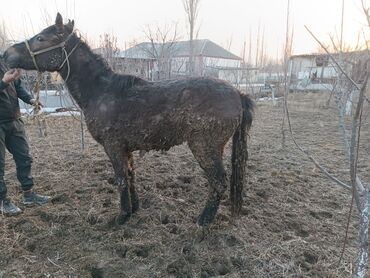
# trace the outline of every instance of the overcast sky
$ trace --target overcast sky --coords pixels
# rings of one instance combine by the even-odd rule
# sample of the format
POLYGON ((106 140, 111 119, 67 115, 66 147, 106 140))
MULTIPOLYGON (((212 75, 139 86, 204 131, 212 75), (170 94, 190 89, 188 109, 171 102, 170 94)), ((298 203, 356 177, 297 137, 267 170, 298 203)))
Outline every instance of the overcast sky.
MULTIPOLYGON (((187 39, 186 18, 181 0, 16 0, 0 0, 0 17, 6 26, 8 35, 15 40, 21 40, 38 32, 45 27, 47 21, 53 22, 57 11, 61 13, 65 19, 70 18, 75 20, 75 25, 88 39, 99 43, 99 34, 112 33, 118 38, 118 45, 122 50, 128 42, 144 40, 143 31, 145 25, 160 25, 177 23, 182 39, 187 39)), ((201 0, 198 22, 200 26, 198 39, 209 39, 224 47, 231 43, 230 50, 237 55, 241 56, 244 39, 249 40, 249 34, 252 33, 252 40, 256 42, 258 26, 265 31, 265 43, 268 54, 274 57, 281 53, 285 39, 287 0, 201 0)), ((290 21, 294 28, 294 37, 293 52, 296 54, 316 52, 318 47, 304 28, 305 24, 322 40, 328 42, 329 34, 339 33, 340 27, 342 0, 291 0, 290 11, 290 21)), ((345 0, 344 29, 344 41, 350 44, 354 44, 361 29, 365 29, 365 19, 361 11, 361 0, 345 0)), ((252 48, 254 53, 255 42, 252 48)), ((364 0, 369 4, 370 0, 364 0)))

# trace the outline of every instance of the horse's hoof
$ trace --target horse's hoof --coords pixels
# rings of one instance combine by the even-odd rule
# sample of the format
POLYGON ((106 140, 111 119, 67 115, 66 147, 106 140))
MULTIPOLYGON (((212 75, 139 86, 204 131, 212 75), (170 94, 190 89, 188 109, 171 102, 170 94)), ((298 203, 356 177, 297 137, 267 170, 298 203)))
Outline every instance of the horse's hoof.
POLYGON ((199 219, 198 220, 198 225, 203 227, 211 224, 215 218, 218 209, 219 203, 219 201, 217 200, 211 200, 207 202, 207 204, 200 215, 199 219))
POLYGON ((203 213, 202 214, 199 218, 197 222, 197 224, 201 227, 205 227, 209 226, 212 222, 212 219, 208 219, 210 218, 206 216, 209 216, 203 213))
POLYGON ((199 217, 197 222, 199 226, 204 227, 209 226, 213 221, 215 217, 217 210, 212 207, 206 207, 202 212, 200 216, 199 217))
POLYGON ((131 216, 132 215, 125 214, 121 214, 117 216, 116 215, 115 222, 118 225, 122 225, 126 223, 127 221, 131 216))
POLYGON ((139 210, 140 204, 139 206, 139 202, 136 202, 132 204, 132 213, 134 213, 139 210))

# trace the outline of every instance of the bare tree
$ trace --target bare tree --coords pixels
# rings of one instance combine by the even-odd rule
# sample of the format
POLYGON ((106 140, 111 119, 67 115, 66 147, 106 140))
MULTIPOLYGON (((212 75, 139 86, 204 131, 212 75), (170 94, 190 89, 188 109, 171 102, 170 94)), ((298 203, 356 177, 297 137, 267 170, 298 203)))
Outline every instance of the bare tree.
POLYGON ((100 44, 99 42, 100 53, 106 60, 107 62, 114 71, 118 71, 118 56, 120 50, 117 45, 117 37, 112 34, 105 33, 102 35, 100 35, 100 44))
POLYGON ((287 2, 287 6, 286 27, 286 39, 284 49, 284 62, 283 60, 284 68, 284 101, 283 110, 282 131, 282 146, 284 149, 285 145, 285 118, 287 114, 287 101, 289 89, 289 85, 288 78, 289 78, 288 73, 289 59, 291 55, 292 51, 293 35, 292 36, 293 30, 290 36, 290 32, 289 18, 290 8, 290 0, 288 0, 287 2))
POLYGON ((370 194, 369 195, 370 185, 370 180, 367 184, 363 182, 359 175, 357 166, 359 157, 360 138, 362 123, 362 118, 366 97, 366 92, 370 75, 370 57, 368 49, 357 55, 343 59, 344 56, 340 55, 338 59, 332 55, 318 39, 314 36, 310 30, 306 27, 309 32, 327 53, 337 70, 339 82, 333 91, 335 96, 338 109, 339 121, 339 126, 347 157, 350 173, 351 186, 349 186, 337 181, 337 183, 350 190, 353 195, 359 215, 358 242, 358 250, 356 267, 354 271, 354 277, 365 277, 368 263, 368 237, 370 194), (346 111, 348 108, 348 98, 352 97, 350 103, 353 107, 355 112, 351 117, 351 123, 348 127, 346 123, 346 111), (350 67, 345 66, 350 62, 350 67), (357 98, 352 98, 354 94, 357 98), (351 74, 346 71, 349 69, 351 74))
POLYGON ((227 39, 224 45, 224 48, 229 51, 231 51, 231 47, 233 42, 233 37, 231 34, 230 38, 227 39))
POLYGON ((259 63, 260 67, 264 67, 265 65, 266 60, 265 37, 265 27, 263 27, 262 36, 261 44, 261 48, 260 57, 257 59, 259 59, 259 63))
POLYGON ((175 43, 179 40, 179 36, 177 30, 177 24, 167 25, 167 24, 163 26, 158 25, 154 27, 146 26, 144 32, 146 39, 150 41, 150 46, 142 45, 142 50, 148 54, 148 56, 156 60, 158 69, 158 79, 171 78, 171 63, 176 51, 175 47, 175 43))
POLYGON ((256 45, 255 62, 255 66, 258 67, 259 65, 259 61, 260 45, 260 23, 259 21, 257 34, 256 45))
MULTIPOLYGON (((339 127, 348 164, 350 176, 350 185, 346 184, 330 173, 322 166, 317 161, 308 151, 298 144, 293 133, 286 99, 287 95, 286 90, 284 105, 284 112, 286 116, 290 133, 293 141, 297 148, 301 151, 328 177, 339 185, 351 192, 359 214, 357 259, 356 266, 354 270, 354 277, 365 277, 368 264, 368 233, 369 225, 370 199, 370 181, 364 182, 360 176, 358 164, 359 159, 360 139, 364 110, 366 101, 370 102, 366 96, 370 75, 370 56, 368 44, 366 50, 349 53, 342 53, 343 44, 339 38, 338 42, 333 48, 337 50, 337 54, 332 54, 315 36, 306 26, 307 30, 318 43, 332 62, 338 76, 336 84, 333 88, 332 93, 335 97, 338 110, 339 127), (348 104, 351 106, 354 113, 347 114, 348 104)), ((369 13, 364 9, 367 19, 369 13)))
MULTIPOLYGON (((294 143, 300 151, 301 151, 328 177, 347 190, 352 193, 352 198, 355 202, 359 216, 358 235, 358 245, 356 266, 354 270, 354 277, 365 277, 368 264, 369 228, 370 196, 370 181, 365 182, 361 179, 357 164, 359 160, 360 138, 365 106, 365 101, 370 102, 366 96, 366 92, 368 87, 370 74, 370 59, 369 46, 365 38, 365 50, 359 52, 359 45, 355 48, 357 51, 351 53, 343 53, 346 48, 343 42, 342 35, 342 30, 339 38, 330 37, 332 51, 315 37, 313 33, 306 27, 307 30, 317 42, 332 62, 333 67, 337 73, 337 77, 331 93, 334 97, 336 101, 338 111, 339 127, 348 163, 351 184, 349 186, 330 173, 322 166, 315 159, 308 151, 298 144, 294 136, 290 121, 287 103, 288 90, 285 90, 284 105, 284 119, 286 114, 289 130, 294 143), (331 54, 336 51, 336 55, 331 54)), ((361 1, 368 27, 370 30, 369 11, 363 0, 361 1)), ((287 71, 285 72, 286 80, 288 77, 287 71)), ((283 131, 283 143, 284 141, 284 129, 283 131)), ((342 256, 344 251, 344 246, 343 248, 342 256)))
POLYGON ((199 10, 199 5, 201 0, 182 0, 184 8, 186 13, 189 26, 189 66, 188 71, 190 76, 194 75, 194 69, 195 71, 194 62, 194 44, 193 44, 195 28, 196 28, 197 21, 199 10))
POLYGON ((362 0, 361 2, 363 11, 365 16, 366 22, 367 20, 367 24, 370 28, 370 5, 369 7, 366 3, 366 0, 362 0))
POLYGON ((252 32, 250 28, 249 35, 249 43, 248 56, 247 65, 248 63, 251 67, 252 65, 252 32))
POLYGON ((3 21, 0 26, 0 52, 3 52, 9 45, 9 40, 6 31, 5 24, 3 21))

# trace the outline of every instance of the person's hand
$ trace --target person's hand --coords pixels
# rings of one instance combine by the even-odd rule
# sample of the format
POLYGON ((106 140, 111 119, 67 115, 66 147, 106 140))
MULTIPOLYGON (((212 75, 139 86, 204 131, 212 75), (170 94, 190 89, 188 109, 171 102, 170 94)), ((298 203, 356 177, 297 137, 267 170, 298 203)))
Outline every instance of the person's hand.
POLYGON ((2 80, 4 83, 8 84, 20 78, 21 74, 20 70, 18 69, 12 69, 6 72, 5 72, 3 77, 2 80))
POLYGON ((44 106, 41 102, 36 100, 37 99, 31 99, 30 101, 31 105, 35 106, 36 107, 44 107, 44 106))

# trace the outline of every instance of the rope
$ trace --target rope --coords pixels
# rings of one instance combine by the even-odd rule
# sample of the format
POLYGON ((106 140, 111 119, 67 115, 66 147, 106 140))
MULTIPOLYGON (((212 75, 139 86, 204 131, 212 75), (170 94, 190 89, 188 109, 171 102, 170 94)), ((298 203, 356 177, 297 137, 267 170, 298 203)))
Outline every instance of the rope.
POLYGON ((42 78, 42 73, 40 72, 39 71, 34 85, 33 92, 35 97, 34 110, 33 109, 34 118, 36 118, 39 130, 39 133, 40 137, 44 137, 47 135, 46 128, 46 121, 44 117, 43 118, 39 117, 41 116, 41 106, 39 101, 40 97, 40 90, 42 78))
POLYGON ((65 48, 63 48, 64 53, 66 57, 65 61, 62 64, 59 69, 61 70, 65 63, 66 61, 67 63, 67 75, 64 81, 64 83, 66 83, 69 77, 70 71, 69 56, 65 48))
POLYGON ((31 57, 35 67, 38 72, 40 72, 40 70, 36 61, 35 57, 40 54, 59 48, 61 48, 61 49, 65 56, 65 58, 61 65, 59 67, 59 71, 61 70, 63 66, 67 63, 67 75, 64 81, 65 83, 68 79, 70 74, 70 69, 69 58, 71 54, 75 51, 80 44, 80 42, 77 42, 76 44, 69 53, 67 53, 65 45, 66 45, 66 43, 69 39, 74 33, 71 33, 65 40, 58 44, 53 46, 47 47, 47 48, 36 51, 35 52, 31 50, 28 40, 25 40, 25 44, 28 51, 31 57))
POLYGON ((42 78, 42 73, 40 72, 38 72, 34 86, 32 90, 35 96, 34 113, 36 115, 41 111, 41 107, 39 103, 40 95, 40 85, 42 78))

